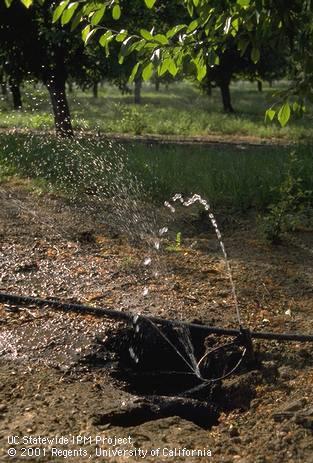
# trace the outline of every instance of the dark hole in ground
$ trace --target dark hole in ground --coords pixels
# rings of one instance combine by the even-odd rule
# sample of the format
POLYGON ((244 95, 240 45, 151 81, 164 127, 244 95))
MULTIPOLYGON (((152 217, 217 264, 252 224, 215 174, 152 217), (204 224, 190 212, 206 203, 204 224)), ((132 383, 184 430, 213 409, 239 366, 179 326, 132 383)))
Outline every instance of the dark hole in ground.
POLYGON ((135 426, 151 420, 172 416, 177 416, 193 422, 206 429, 217 423, 220 411, 235 408, 248 408, 254 393, 255 377, 246 379, 252 366, 245 357, 231 377, 231 383, 225 386, 223 381, 202 382, 178 353, 179 352, 191 364, 190 348, 194 351, 195 358, 199 359, 209 349, 213 351, 202 363, 201 374, 207 379, 219 378, 232 371, 242 357, 242 346, 225 342, 225 339, 216 337, 202 338, 195 334, 190 336, 190 341, 187 333, 171 326, 162 329, 162 333, 147 321, 139 321, 132 326, 124 327, 104 341, 99 340, 98 352, 85 359, 90 366, 101 367, 101 356, 107 362, 108 356, 112 359, 110 374, 117 382, 117 386, 134 395, 133 399, 110 412, 96 416, 94 422, 98 425, 110 424, 120 426, 135 426), (236 384, 233 377, 242 379, 236 384), (232 405, 233 395, 235 399, 232 405))

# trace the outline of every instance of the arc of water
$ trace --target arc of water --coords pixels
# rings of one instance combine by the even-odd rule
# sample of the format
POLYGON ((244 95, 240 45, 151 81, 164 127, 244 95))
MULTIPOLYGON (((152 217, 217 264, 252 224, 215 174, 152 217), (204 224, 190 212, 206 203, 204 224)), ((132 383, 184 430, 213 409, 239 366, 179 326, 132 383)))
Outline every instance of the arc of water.
MULTIPOLYGON (((196 194, 185 200, 182 194, 175 194, 171 199, 172 203, 178 201, 183 205, 187 207, 197 202, 203 206, 205 210, 209 212, 209 218, 213 227, 219 242, 223 255, 227 272, 231 286, 231 290, 236 310, 236 315, 239 326, 241 329, 241 318, 236 291, 231 269, 225 246, 223 242, 221 233, 218 227, 215 217, 207 200, 203 199, 200 195, 196 194)), ((151 321, 150 320, 151 325, 157 330, 160 335, 174 350, 177 354, 184 362, 195 376, 199 378, 204 384, 212 381, 202 377, 200 370, 200 365, 204 359, 210 354, 207 351, 197 363, 192 344, 187 333, 183 333, 184 335, 186 346, 186 353, 190 359, 187 359, 165 334, 164 334, 160 328, 151 321)), ((213 380, 216 381, 230 375, 231 373, 235 371, 241 362, 243 357, 241 359, 232 370, 222 377, 213 380)), ((168 200, 163 204, 173 213, 175 212, 175 208, 168 200)), ((159 235, 161 236, 167 232, 169 228, 165 227, 159 230, 159 235)), ((150 256, 144 260, 144 265, 150 265, 151 261, 150 256)), ((134 316, 134 323, 136 324, 139 316, 134 316)), ((159 250, 159 239, 155 248, 159 250)), ((147 294, 146 287, 143 295, 147 294)))
MULTIPOLYGON (((183 205, 187 207, 197 202, 203 206, 205 210, 209 212, 209 218, 213 227, 220 245, 223 255, 225 263, 227 274, 230 282, 231 290, 236 312, 236 316, 240 329, 242 326, 241 316, 240 312, 237 295, 233 278, 231 267, 229 261, 227 252, 225 246, 223 242, 221 233, 218 227, 218 225, 210 205, 207 200, 203 199, 200 195, 196 194, 185 200, 182 194, 176 194, 172 197, 172 201, 175 202, 179 201, 183 205)), ((175 209, 171 203, 167 201, 163 204, 173 213, 175 212, 175 209)))

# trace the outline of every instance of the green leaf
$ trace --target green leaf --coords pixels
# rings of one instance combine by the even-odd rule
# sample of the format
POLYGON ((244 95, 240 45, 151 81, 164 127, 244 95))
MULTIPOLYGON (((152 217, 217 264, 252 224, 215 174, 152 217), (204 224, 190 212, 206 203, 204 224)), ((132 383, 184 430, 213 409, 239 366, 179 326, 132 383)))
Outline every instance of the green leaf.
POLYGON ((260 59, 260 50, 257 48, 253 47, 251 51, 251 58, 252 62, 256 64, 260 59))
POLYGON ((109 56, 109 45, 112 40, 113 40, 114 36, 113 32, 111 31, 107 31, 100 37, 99 42, 101 46, 105 48, 105 52, 107 57, 109 56))
POLYGON ((118 42, 123 42, 127 36, 128 33, 127 30, 123 29, 116 35, 115 40, 118 42))
POLYGON ((194 8, 192 4, 191 3, 187 3, 187 10, 189 14, 190 18, 191 17, 193 16, 194 8))
POLYGON ((169 58, 165 58, 158 67, 158 75, 161 76, 167 72, 169 68, 170 60, 169 58))
POLYGON ((237 4, 238 4, 243 7, 248 7, 250 4, 250 0, 237 0, 237 4))
POLYGON ((126 56, 137 47, 141 46, 140 45, 140 43, 135 36, 129 36, 123 41, 119 54, 119 59, 118 57, 119 64, 122 64, 124 60, 125 55, 126 56))
POLYGON ((145 0, 145 3, 147 7, 151 9, 154 5, 156 2, 156 0, 145 0))
POLYGON ((60 4, 54 11, 52 21, 54 24, 60 18, 63 12, 67 6, 69 2, 69 0, 65 0, 60 3, 60 4))
POLYGON ((71 32, 74 31, 81 21, 82 17, 82 9, 75 14, 75 15, 72 21, 71 22, 71 32))
POLYGON ((75 3, 71 3, 67 9, 63 12, 61 19, 61 24, 64 25, 68 23, 71 19, 73 17, 74 13, 78 6, 78 2, 73 2, 75 3))
POLYGON ((296 101, 292 104, 292 111, 298 115, 303 115, 303 114, 305 111, 305 107, 303 103, 304 102, 300 102, 296 101))
POLYGON ((169 57, 168 71, 169 71, 171 75, 175 77, 178 71, 178 69, 174 60, 170 58, 169 57))
POLYGON ((199 23, 197 19, 193 20, 189 25, 187 31, 187 33, 193 32, 198 27, 199 23))
POLYGON ((108 41, 112 40, 113 36, 113 33, 111 31, 107 31, 100 37, 99 42, 102 47, 105 47, 107 45, 108 41))
POLYGON ((166 34, 167 38, 169 39, 173 37, 179 32, 187 27, 185 24, 182 24, 175 26, 169 30, 166 34))
POLYGON ((274 119, 276 112, 274 109, 270 108, 267 111, 266 109, 265 116, 265 121, 272 121, 274 119))
POLYGON ((199 4, 199 0, 193 0, 193 2, 196 8, 199 4))
POLYGON ((156 34, 158 35, 153 36, 153 39, 157 42, 163 45, 167 45, 169 43, 167 37, 165 35, 161 34, 156 34))
POLYGON ((151 41, 149 40, 153 40, 153 37, 151 33, 145 29, 141 29, 140 32, 141 36, 146 40, 151 41))
POLYGON ((5 4, 7 8, 8 6, 8 9, 11 5, 13 1, 14 0, 5 0, 5 4))
POLYGON ((291 111, 290 106, 288 102, 286 102, 280 109, 277 116, 278 120, 282 127, 283 127, 286 125, 290 118, 291 111))
POLYGON ((142 76, 144 80, 145 81, 149 80, 151 77, 152 76, 154 67, 153 68, 153 63, 149 63, 143 70, 142 72, 142 76))
POLYGON ((112 12, 112 16, 114 20, 118 20, 121 16, 121 9, 119 5, 117 3, 113 8, 112 12))
POLYGON ((139 62, 137 63, 136 63, 132 70, 131 74, 129 78, 129 82, 133 82, 137 74, 140 64, 139 62))
POLYGON ((202 54, 200 53, 193 61, 196 67, 197 71, 197 80, 201 81, 205 76, 207 72, 207 68, 205 62, 204 62, 202 54))
POLYGON ((202 66, 197 66, 197 80, 200 81, 204 78, 207 72, 206 66, 204 65, 200 65, 202 66))
POLYGON ((93 2, 89 3, 87 1, 84 7, 84 16, 86 17, 92 15, 97 9, 97 8, 101 6, 101 5, 98 4, 98 5, 93 2))
POLYGON ((87 26, 86 25, 82 31, 82 40, 85 42, 90 31, 91 27, 92 26, 88 25, 87 26))
POLYGON ((100 22, 104 15, 106 7, 104 4, 103 6, 94 13, 91 19, 91 23, 92 25, 96 25, 100 22))
POLYGON ((234 18, 232 21, 232 30, 231 32, 233 36, 235 36, 239 29, 239 22, 238 18, 234 18))
POLYGON ((27 9, 28 8, 32 5, 33 1, 31 0, 21 0, 21 1, 24 5, 27 9))
POLYGON ((85 45, 87 45, 87 43, 88 43, 90 39, 94 34, 97 30, 98 29, 93 29, 91 30, 90 30, 85 39, 85 45))

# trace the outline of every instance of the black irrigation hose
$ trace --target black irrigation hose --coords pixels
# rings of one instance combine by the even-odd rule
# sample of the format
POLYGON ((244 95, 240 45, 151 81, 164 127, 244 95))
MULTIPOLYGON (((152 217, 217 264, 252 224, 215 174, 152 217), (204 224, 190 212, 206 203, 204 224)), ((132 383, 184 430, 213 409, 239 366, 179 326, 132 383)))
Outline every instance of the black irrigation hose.
MULTIPOLYGON (((187 328, 192 332, 204 335, 215 334, 221 336, 232 336, 237 337, 241 335, 242 331, 235 329, 228 329, 203 325, 175 320, 168 320, 157 317, 149 317, 141 315, 135 315, 128 312, 124 312, 105 308, 100 308, 78 304, 64 303, 54 300, 44 299, 28 296, 22 296, 5 293, 0 293, 0 302, 15 305, 26 305, 47 306, 66 312, 73 312, 85 314, 91 314, 100 317, 106 317, 117 320, 133 321, 135 318, 139 321, 149 321, 162 326, 179 326, 187 328)), ((282 333, 284 334, 269 332, 258 332, 243 330, 250 338, 257 339, 284 341, 313 342, 313 335, 294 334, 282 333)))

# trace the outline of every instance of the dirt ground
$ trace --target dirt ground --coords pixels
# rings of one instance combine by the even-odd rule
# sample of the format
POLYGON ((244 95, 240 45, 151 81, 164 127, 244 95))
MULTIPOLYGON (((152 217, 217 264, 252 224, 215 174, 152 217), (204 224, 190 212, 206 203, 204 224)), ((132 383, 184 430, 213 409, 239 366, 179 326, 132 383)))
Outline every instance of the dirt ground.
MULTIPOLYGON (((166 360, 164 353, 157 358, 151 354, 150 390, 145 393, 145 381, 130 388, 125 378, 118 378, 112 374, 119 365, 108 346, 121 338, 125 325, 109 319, 54 311, 50 308, 22 307, 0 303, 0 419, 1 461, 105 461, 116 462, 129 461, 168 462, 313 463, 313 368, 312 343, 260 341, 254 343, 258 361, 255 365, 237 372, 218 384, 219 410, 216 423, 210 428, 196 424, 183 413, 162 415, 160 406, 153 420, 148 409, 139 418, 132 413, 118 425, 109 419, 131 404, 134 410, 151 392, 151 378, 166 360), (118 449, 125 452, 124 456, 114 453, 118 449), (192 455, 192 450, 204 452, 192 455)), ((66 200, 51 194, 39 195, 30 191, 25 184, 2 184, 0 191, 0 292, 43 297, 144 314, 233 328, 238 326, 228 277, 218 242, 197 212, 179 216, 167 241, 161 242, 161 249, 152 238, 135 242, 135 228, 131 240, 118 230, 118 222, 113 225, 106 210, 96 214, 73 206, 66 200), (177 239, 177 230, 181 231, 181 239, 177 239)), ((312 253, 313 231, 301 231, 277 247, 266 244, 258 235, 254 219, 220 216, 219 220, 236 285, 243 326, 258 331, 313 333, 312 291, 313 275, 312 253)), ((132 352, 123 344, 125 358, 132 352)), ((152 392, 156 397, 159 385, 152 392)), ((181 378, 179 388, 185 389, 181 378)), ((168 384, 160 384, 163 391, 168 384)))

